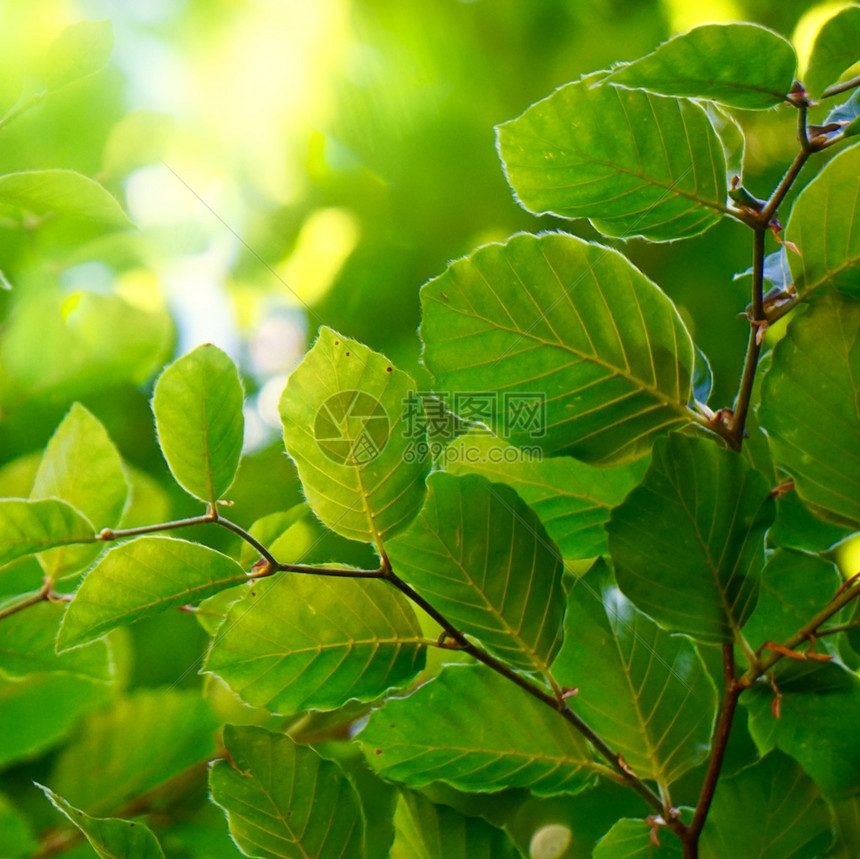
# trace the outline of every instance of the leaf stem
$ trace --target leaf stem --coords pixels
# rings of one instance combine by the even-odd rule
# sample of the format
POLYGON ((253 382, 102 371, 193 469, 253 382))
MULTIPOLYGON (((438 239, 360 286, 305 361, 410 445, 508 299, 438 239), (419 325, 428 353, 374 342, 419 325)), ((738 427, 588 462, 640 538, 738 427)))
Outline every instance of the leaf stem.
POLYGON ((49 599, 50 585, 46 588, 44 585, 40 590, 33 593, 19 601, 0 609, 0 620, 4 619, 32 606, 49 599))
POLYGON ((846 81, 829 86, 822 92, 821 97, 822 99, 829 98, 833 96, 857 87, 860 86, 860 74, 846 81))
POLYGON ((124 529, 117 529, 103 528, 96 536, 96 540, 110 541, 162 531, 178 529, 200 524, 206 524, 217 520, 217 514, 213 515, 210 510, 204 515, 139 527, 124 529))
POLYGON ((682 841, 684 842, 684 859, 695 859, 698 855, 698 841, 708 815, 722 767, 741 688, 736 679, 733 642, 726 642, 722 647, 724 686, 723 698, 716 727, 706 774, 700 793, 693 818, 682 841))
MULTIPOLYGON (((664 813, 663 802, 658 794, 636 776, 623 761, 593 729, 564 702, 474 644, 440 612, 384 564, 384 578, 438 623, 449 637, 458 643, 460 649, 502 676, 514 683, 529 694, 556 711, 587 739, 598 753, 605 759, 620 782, 632 788, 653 808, 659 813, 664 813)), ((686 827, 678 820, 666 821, 679 835, 686 827)))
POLYGON ((729 432, 726 437, 733 449, 740 451, 742 446, 746 424, 758 362, 761 350, 761 324, 766 321, 763 299, 764 252, 766 228, 762 226, 754 229, 754 248, 751 328, 747 348, 743 371, 734 407, 734 415, 729 432))

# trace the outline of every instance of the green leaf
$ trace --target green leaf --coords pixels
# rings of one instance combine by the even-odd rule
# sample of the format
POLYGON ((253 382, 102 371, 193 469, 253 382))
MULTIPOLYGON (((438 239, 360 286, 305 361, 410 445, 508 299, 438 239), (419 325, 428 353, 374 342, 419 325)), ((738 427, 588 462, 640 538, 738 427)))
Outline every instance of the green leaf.
POLYGON ((764 534, 774 517, 774 507, 766 480, 734 452, 723 449, 710 439, 675 435, 657 443, 644 480, 614 512, 607 527, 619 589, 639 608, 669 630, 687 634, 699 642, 715 644, 731 640, 752 612, 756 601, 759 575, 764 563, 764 534))
POLYGON ((554 214, 568 219, 587 218, 603 235, 626 238, 641 236, 653 241, 667 241, 700 234, 718 222, 726 210, 726 163, 723 147, 705 109, 697 103, 583 80, 565 86, 533 105, 518 118, 497 127, 498 146, 507 178, 521 205, 534 214, 554 214))
POLYGON ((389 543, 388 553, 393 569, 460 630, 479 639, 486 647, 514 667, 546 674, 560 643, 564 606, 561 556, 534 512, 507 485, 493 484, 480 475, 455 476, 436 471, 427 478, 428 497, 416 521, 403 533, 389 543))
POLYGON ((842 74, 860 60, 860 52, 857 47, 860 40, 860 6, 852 4, 841 9, 824 22, 816 36, 802 80, 808 92, 814 97, 819 97, 828 85, 836 83, 842 74))
POLYGON ((395 838, 390 855, 391 859, 515 859, 521 855, 505 832, 479 818, 464 816, 452 808, 435 804, 420 794, 409 791, 400 791, 394 817, 395 838))
POLYGON ((28 819, 4 794, 0 793, 0 855, 14 859, 23 859, 32 855, 37 850, 39 845, 33 833, 28 819))
MULTIPOLYGON (((272 554, 282 562, 287 563, 299 562, 302 553, 296 551, 294 526, 302 521, 310 511, 308 505, 302 502, 287 510, 270 514, 256 521, 249 529, 249 533, 270 550, 272 554)), ((260 558, 259 553, 249 542, 243 541, 240 549, 239 562, 243 569, 249 567, 260 558)))
POLYGON ((62 750, 55 762, 49 778, 55 789, 76 806, 91 814, 111 813, 129 799, 139 796, 193 765, 201 763, 215 751, 214 734, 217 724, 206 702, 201 699, 198 690, 158 689, 138 689, 115 702, 111 708, 89 714, 75 739, 62 750))
POLYGON ((287 451, 296 463, 306 497, 312 509, 328 528, 350 539, 381 545, 415 516, 424 498, 424 479, 430 468, 430 459, 405 456, 409 441, 398 422, 416 385, 407 374, 395 369, 384 356, 323 326, 314 345, 290 376, 279 405, 287 451))
MULTIPOLYGON (((100 421, 79 403, 75 403, 55 432, 44 451, 31 493, 31 499, 56 497, 68 502, 84 515, 97 529, 117 527, 128 501, 129 485, 120 455, 100 421)), ((58 548, 40 556, 40 562, 47 576, 54 580, 79 571, 91 563, 103 549, 103 544, 97 542, 91 545, 58 548)))
POLYGON ((594 783, 594 771, 600 770, 581 735, 554 711, 485 666, 447 665, 438 676, 405 698, 392 698, 372 714, 367 725, 358 736, 370 766, 384 777, 417 789, 438 780, 464 791, 495 792, 510 787, 524 787, 539 795, 579 792, 594 783))
POLYGON ((27 760, 54 746, 74 728, 83 714, 103 704, 115 694, 111 685, 100 681, 93 681, 67 673, 49 672, 30 675, 22 680, 10 680, 0 677, 0 766, 27 760))
POLYGON ((794 80, 797 61, 793 47, 785 38, 768 29, 751 23, 731 23, 727 24, 706 24, 674 37, 661 45, 652 53, 612 71, 605 82, 644 89, 665 95, 712 99, 731 107, 749 109, 768 109, 784 102, 794 80))
POLYGON ((860 459, 857 454, 857 440, 860 433, 860 402, 857 395, 857 380, 860 376, 860 304, 832 291, 790 322, 786 335, 775 346, 771 367, 764 379, 758 420, 768 435, 773 459, 793 477, 797 494, 816 514, 837 524, 856 529, 860 526, 860 459))
POLYGON ((375 580, 284 574, 250 584, 243 598, 233 603, 213 640, 202 670, 220 676, 246 703, 289 715, 309 709, 337 709, 353 698, 372 702, 390 688, 406 683, 424 667, 425 653, 421 628, 408 600, 387 583, 375 580))
POLYGON ((800 251, 800 256, 791 253, 789 259, 798 294, 803 297, 830 285, 855 298, 860 297, 860 231, 853 228, 860 214, 857 207, 860 200, 860 146, 853 146, 836 155, 800 193, 794 203, 786 228, 786 239, 794 243, 800 251))
POLYGON ((109 681, 112 675, 111 655, 107 642, 100 641, 68 653, 60 654, 55 653, 55 640, 64 609, 60 604, 43 602, 4 619, 0 625, 0 672, 10 677, 22 677, 39 672, 60 671, 97 681, 109 681))
POLYGON ((693 345, 673 303, 618 252, 565 234, 517 235, 504 244, 489 244, 457 262, 422 288, 424 359, 440 391, 500 391, 501 404, 491 422, 497 435, 518 445, 538 445, 548 454, 566 453, 589 462, 607 463, 645 455, 656 436, 692 418, 688 405, 694 361, 693 345), (542 425, 521 425, 514 406, 533 401, 546 404, 542 425))
POLYGON ((364 856, 363 823, 359 801, 354 789, 340 768, 332 762, 323 760, 310 748, 297 745, 289 737, 268 732, 260 728, 226 726, 223 740, 232 761, 217 761, 209 772, 212 800, 225 810, 233 839, 246 855, 268 859, 329 859, 364 856))
POLYGON ((534 510, 565 559, 593 558, 608 552, 604 525, 612 508, 618 505, 641 478, 645 468, 641 463, 603 468, 591 466, 569 457, 546 459, 533 457, 488 434, 473 431, 449 445, 444 452, 445 469, 454 475, 480 474, 492 482, 508 484, 534 510))
POLYGON ((242 410, 244 395, 235 365, 228 356, 212 344, 203 344, 165 368, 156 384, 152 404, 160 445, 174 478, 188 492, 202 501, 213 504, 227 492, 234 480, 242 451, 244 420, 242 410))
POLYGON ((713 802, 700 842, 700 856, 704 859, 754 856, 758 859, 812 859, 826 849, 832 839, 830 819, 826 805, 814 784, 795 761, 775 751, 731 778, 723 778, 718 783, 713 802))
POLYGON ((68 606, 57 640, 57 649, 62 651, 97 639, 116 627, 130 624, 163 611, 186 604, 195 604, 221 590, 246 581, 247 577, 235 561, 219 552, 202 545, 164 536, 150 536, 137 539, 114 546, 87 575, 68 606))
POLYGON ((0 175, 0 203, 17 207, 41 216, 54 215, 94 221, 108 227, 125 228, 133 225, 115 198, 97 182, 75 171, 63 169, 46 169, 25 171, 0 175))
POLYGON ((847 728, 860 722, 860 678, 837 663, 794 663, 784 659, 784 670, 777 673, 780 718, 775 718, 772 709, 774 694, 769 681, 761 680, 740 698, 749 713, 749 730, 760 752, 776 747, 799 762, 825 795, 834 799, 849 796, 860 791, 860 740, 855 732, 847 728))
POLYGON ((679 636, 672 636, 634 608, 615 586, 602 563, 571 586, 565 620, 565 642, 551 670, 561 686, 580 690, 569 704, 613 749, 618 749, 634 772, 641 778, 654 780, 667 786, 703 760, 707 753, 716 710, 716 693, 702 661, 691 641, 679 636))
POLYGON ((126 176, 136 168, 161 160, 166 152, 173 120, 169 115, 149 110, 135 110, 121 118, 111 130, 106 142, 102 158, 102 175, 114 179, 126 176))
POLYGON ((37 783, 36 786, 40 788, 53 805, 69 819, 84 835, 100 859, 159 859, 163 859, 164 854, 155 836, 147 826, 139 822, 114 818, 94 818, 68 803, 63 797, 46 787, 37 783))
POLYGON ((841 580, 835 565, 816 556, 788 549, 781 549, 770 556, 762 572, 758 600, 755 610, 744 626, 743 632, 754 648, 767 641, 780 642, 797 632, 802 627, 830 601, 840 586, 841 580))
POLYGON ((665 859, 681 859, 683 852, 680 840, 670 834, 664 829, 659 831, 659 846, 652 841, 654 831, 645 820, 619 819, 596 845, 592 854, 593 859, 665 859))
POLYGON ((49 90, 55 90, 71 82, 101 70, 107 63, 113 48, 113 36, 112 25, 109 20, 89 20, 75 23, 65 28, 50 47, 45 58, 42 76, 49 90))
POLYGON ((855 796, 830 803, 835 824, 836 842, 834 849, 826 854, 827 859, 854 859, 860 852, 860 796, 855 796))
POLYGON ((22 557, 56 547, 86 542, 92 542, 95 538, 93 525, 70 504, 57 498, 38 500, 0 499, 0 566, 22 557))

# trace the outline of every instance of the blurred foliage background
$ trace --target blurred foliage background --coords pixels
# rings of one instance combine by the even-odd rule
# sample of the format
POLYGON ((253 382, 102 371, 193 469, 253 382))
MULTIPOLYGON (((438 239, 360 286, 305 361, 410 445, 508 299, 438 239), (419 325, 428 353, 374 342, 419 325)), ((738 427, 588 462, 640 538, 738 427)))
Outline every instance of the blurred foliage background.
MULTIPOLYGON (((155 443, 149 400, 155 376, 167 361, 204 341, 214 342, 236 359, 247 383, 247 455, 233 490, 233 519, 243 525, 300 501, 300 488, 281 444, 276 404, 285 380, 323 323, 384 352, 426 388, 417 335, 419 285, 480 244, 523 230, 565 229, 595 239, 587 223, 534 218, 517 207, 494 150, 494 127, 578 75, 645 54, 672 34, 704 21, 750 19, 790 36, 811 5, 800 0, 476 0, 10 0, 0 4, 0 97, 9 81, 23 73, 24 97, 41 91, 40 64, 50 44, 67 24, 86 19, 110 19, 116 43, 108 67, 52 94, 0 132, 1 172, 67 167, 99 180, 125 205, 137 228, 113 230, 68 218, 38 218, 0 207, 0 324, 0 496, 27 496, 42 447, 74 400, 81 401, 105 424, 130 467, 134 494, 128 525, 200 513, 174 485, 155 443)), ((702 236, 676 245, 629 242, 624 252, 675 299, 715 372, 714 407, 732 403, 749 326, 736 316, 747 303, 748 283, 731 279, 750 264, 750 242, 743 226, 726 221, 702 236)), ((204 638, 192 616, 174 613, 135 627, 125 645, 128 686, 201 685, 196 669, 204 638)), ((742 116, 748 136, 745 186, 766 197, 795 153, 793 115, 742 116)), ((368 563, 367 549, 335 538, 308 521, 305 560, 368 563)), ((41 571, 32 559, 0 571, 0 596, 38 586, 41 571)), ((39 775, 39 762, 3 775, 5 788, 39 775)), ((224 549, 228 532, 193 536, 224 549)))

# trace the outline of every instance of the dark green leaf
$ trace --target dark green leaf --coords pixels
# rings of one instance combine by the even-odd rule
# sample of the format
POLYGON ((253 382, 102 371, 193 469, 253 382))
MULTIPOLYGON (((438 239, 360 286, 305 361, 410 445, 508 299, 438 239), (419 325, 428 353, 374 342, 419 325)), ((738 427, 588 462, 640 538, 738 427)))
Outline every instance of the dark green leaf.
POLYGON ((107 642, 100 641, 68 653, 55 654, 55 642, 64 607, 56 603, 43 602, 6 618, 0 624, 0 672, 11 677, 21 677, 40 672, 63 672, 97 681, 108 681, 112 675, 111 655, 107 642))
POLYGON ((597 844, 592 855, 593 859, 665 859, 681 859, 683 852, 681 842, 674 836, 664 829, 659 831, 659 846, 652 840, 654 831, 645 820, 620 819, 597 844))
POLYGON ((358 798, 351 784, 337 765, 322 759, 310 748, 297 745, 287 736, 270 733, 260 728, 226 726, 224 741, 232 762, 217 761, 210 771, 210 786, 213 800, 226 811, 233 838, 245 854, 263 859, 329 859, 364 856, 363 823, 358 798))
POLYGON ((147 826, 139 822, 114 818, 94 818, 68 803, 63 797, 44 786, 37 784, 51 803, 71 821, 78 830, 82 832, 100 859, 159 859, 163 859, 164 854, 155 836, 147 826))
POLYGON ((851 530, 825 521, 814 515, 803 503, 795 492, 791 491, 776 498, 777 513, 775 523, 768 533, 768 542, 774 546, 792 548, 815 553, 824 552, 851 535, 851 530))
POLYGON ((781 642, 798 631, 833 598, 841 583, 838 572, 833 564, 816 556, 788 549, 780 549, 770 557, 762 573, 759 591, 759 598, 754 612, 744 626, 743 632, 754 648, 768 641, 781 642))
POLYGON ((781 697, 779 704, 780 718, 775 718, 772 709, 774 694, 769 682, 762 680, 741 697, 741 702, 748 708, 750 732, 761 753, 776 747, 797 760, 825 794, 831 798, 840 798, 860 792, 860 739, 850 727, 860 722, 860 679, 838 663, 795 663, 784 660, 785 670, 776 676, 781 697))
POLYGON ((789 260, 799 295, 804 297, 824 287, 831 286, 855 298, 860 297, 860 231, 854 228, 857 221, 860 198, 860 146, 853 146, 836 155, 803 190, 794 202, 786 228, 786 239, 794 243, 801 255, 791 254, 789 260))
POLYGON ((562 87, 517 118, 497 127, 498 145, 508 179, 521 205, 534 214, 553 214, 569 219, 588 218, 603 235, 622 237, 640 236, 658 242, 697 235, 717 223, 726 210, 726 162, 723 147, 705 109, 697 103, 609 85, 596 84, 587 79, 562 87))
POLYGON ((102 814, 114 811, 130 798, 139 796, 193 765, 199 764, 215 751, 214 734, 217 724, 206 702, 201 699, 198 690, 138 689, 115 702, 111 708, 91 713, 84 722, 76 738, 63 749, 56 760, 49 779, 59 793, 90 814, 102 814))
MULTIPOLYGON (((79 403, 75 403, 52 437, 44 451, 31 493, 31 499, 56 497, 67 501, 85 516, 97 529, 116 527, 119 523, 128 499, 129 487, 124 466, 117 450, 100 421, 79 403)), ((47 576, 54 580, 79 571, 92 562, 104 548, 102 543, 90 545, 58 548, 40 556, 40 562, 47 576)))
POLYGON ((91 541, 95 539, 93 526, 83 515, 70 504, 54 497, 40 500, 0 499, 0 567, 15 559, 56 547, 91 541))
POLYGON ((244 420, 242 410, 244 395, 235 365, 227 355, 211 344, 203 344, 166 368, 156 383, 152 404, 161 449, 177 482, 192 495, 212 505, 227 492, 234 480, 242 450, 244 420))
POLYGON ((308 709, 335 709, 353 698, 372 702, 390 688, 406 683, 424 667, 425 653, 421 628, 408 600, 383 581, 284 574, 249 585, 243 598, 232 604, 210 647, 202 670, 220 676, 246 703, 290 715, 308 709))
POLYGON ((392 698, 374 713, 358 737, 370 765, 384 777, 417 788, 438 780, 464 791, 495 792, 508 787, 525 787, 537 794, 577 793, 594 782, 594 772, 603 768, 595 763, 583 738, 551 708, 537 701, 507 679, 482 666, 455 666, 446 666, 438 676, 405 698, 392 698))
POLYGON ((835 824, 836 836, 836 842, 834 848, 826 854, 827 859, 853 859, 860 854, 860 796, 852 796, 852 797, 832 802, 831 807, 835 824))
POLYGON ((653 53, 613 71, 606 80, 611 83, 648 90, 666 95, 712 99, 732 107, 750 109, 768 109, 783 102, 793 83, 797 62, 794 50, 788 41, 773 31, 751 23, 705 24, 676 36, 659 46, 653 53))
POLYGON ((604 463, 641 456, 649 450, 654 437, 693 418, 688 408, 694 359, 691 340, 672 302, 619 253, 565 234, 530 235, 519 234, 503 245, 491 244, 458 261, 422 288, 424 360, 436 379, 437 389, 449 392, 499 391, 500 406, 491 424, 497 435, 518 445, 539 445, 547 454, 566 453, 587 461, 604 463), (546 405, 542 421, 523 426, 512 406, 532 400, 546 405))
POLYGON ((27 817, 17 808, 13 804, 4 794, 0 794, 0 855, 14 859, 23 859, 30 856, 37 850, 38 846, 27 817))
POLYGON ((492 484, 479 474, 458 477, 437 471, 429 476, 427 500, 415 522, 387 546, 393 569, 459 629, 479 639, 496 654, 515 667, 546 674, 559 645, 565 601, 561 580, 563 565, 557 549, 533 511, 505 484, 492 484))
POLYGON ((830 817, 826 806, 815 785, 793 759, 774 751, 759 762, 730 778, 723 778, 718 783, 712 806, 700 841, 700 856, 704 859, 726 859, 730 857, 755 857, 759 859, 812 859, 825 850, 832 840, 830 817))
POLYGON ((759 575, 764 562, 764 535, 774 516, 774 507, 765 478, 735 453, 723 449, 711 439, 673 435, 655 446, 652 461, 643 481, 613 513, 607 528, 619 587, 634 604, 669 630, 682 632, 706 644, 731 640, 755 607, 759 575))
POLYGON ((591 558, 608 553, 604 526, 609 517, 610 510, 619 504, 644 473, 644 463, 601 468, 588 465, 569 457, 544 458, 511 446, 487 433, 470 432, 447 447, 444 455, 445 469, 454 475, 479 474, 496 483, 506 483, 534 510, 565 559, 591 558))
POLYGON ((49 90, 54 90, 73 81, 101 70, 106 65, 113 47, 113 36, 112 25, 109 20, 87 20, 68 25, 50 47, 46 56, 42 76, 49 90))
POLYGON ((857 46, 860 41, 860 6, 852 4, 840 9, 825 21, 816 35, 806 69, 803 74, 803 83, 810 94, 814 97, 819 97, 828 85, 836 83, 842 74, 860 60, 860 51, 857 46))
POLYGON ((430 459, 406 457, 408 442, 399 420, 416 385, 408 375, 394 368, 384 356, 323 326, 314 345, 290 376, 279 405, 287 451, 296 462, 308 504, 328 528, 351 539, 381 545, 392 535, 403 528, 417 513, 424 496, 423 480, 430 468, 430 459))
POLYGON ((832 292, 790 322, 787 333, 775 347, 771 367, 764 379, 759 421, 767 433, 774 460, 793 477, 798 495, 816 514, 845 527, 860 528, 860 459, 857 454, 857 441, 860 434, 860 403, 857 396, 857 380, 860 376, 860 304, 832 292))
POLYGON ((422 795, 409 791, 400 791, 394 818, 395 838, 390 855, 392 859, 514 859, 521 855, 505 832, 478 818, 466 817, 448 806, 436 805, 422 795))
POLYGON ((716 691, 692 642, 680 636, 672 636, 632 606, 614 585, 603 564, 576 581, 569 593, 564 645, 551 669, 560 685, 580 690, 569 704, 613 749, 617 749, 637 775, 667 786, 706 757, 716 710, 716 691))
POLYGON ((202 545, 164 536, 149 536, 119 544, 106 553, 94 569, 88 573, 67 609, 57 641, 57 648, 62 651, 99 638, 112 629, 129 624, 167 609, 187 604, 195 604, 217 592, 247 580, 247 576, 231 558, 202 545))
POLYGON ((39 215, 53 215, 94 221, 109 227, 124 228, 133 226, 117 200, 98 183, 75 171, 63 169, 46 169, 25 171, 0 175, 0 203, 14 206, 39 215))

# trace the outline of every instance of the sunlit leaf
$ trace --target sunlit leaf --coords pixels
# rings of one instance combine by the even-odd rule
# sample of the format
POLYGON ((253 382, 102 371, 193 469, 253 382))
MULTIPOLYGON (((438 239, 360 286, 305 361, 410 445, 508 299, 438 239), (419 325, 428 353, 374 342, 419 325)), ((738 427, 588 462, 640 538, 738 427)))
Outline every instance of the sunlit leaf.
POLYGON ((235 365, 227 355, 212 344, 203 344, 166 368, 157 381, 152 402, 160 446, 176 480, 188 493, 212 505, 226 493, 234 479, 241 455, 244 421, 242 410, 244 395, 235 365))
POLYGON ((537 513, 549 536, 556 543, 564 559, 591 558, 608 552, 604 527, 611 511, 639 481, 644 471, 644 465, 639 463, 605 468, 591 466, 569 457, 542 458, 532 456, 486 433, 469 433, 447 447, 444 457, 446 471, 456 475, 481 474, 493 483, 506 483, 537 513))
POLYGON ((857 393, 857 381, 860 376, 860 305, 832 291, 790 323, 787 333, 775 347, 771 367, 764 379, 759 420, 768 435, 774 460, 793 477, 798 495, 816 514, 846 527, 860 528, 860 460, 857 441, 860 434, 860 404, 857 393))
POLYGON ((13 108, 18 101, 21 95, 23 84, 23 79, 19 70, 8 67, 0 68, 0 119, 4 118, 7 113, 13 108))
POLYGON ((741 702, 749 710, 749 730, 761 754, 776 747, 799 762, 825 795, 831 798, 847 797, 860 791, 860 742, 855 731, 846 729, 860 721, 860 681, 855 674, 836 662, 811 662, 801 663, 785 660, 781 664, 785 670, 776 674, 780 696, 778 720, 773 713, 774 692, 769 682, 762 680, 741 697, 741 702))
POLYGON ((788 40, 768 29, 751 23, 731 23, 727 24, 707 24, 673 37, 651 53, 610 73, 607 82, 669 95, 711 99, 732 107, 750 109, 768 109, 783 102, 793 83, 797 62, 794 50, 788 40))
POLYGON ((757 647, 767 641, 780 642, 797 632, 802 627, 830 601, 840 586, 841 579, 836 568, 832 563, 814 555, 788 549, 781 549, 770 556, 762 572, 756 608, 744 627, 744 634, 753 646, 757 647))
POLYGON ((112 25, 109 20, 87 20, 72 24, 65 28, 49 48, 44 63, 42 76, 49 89, 56 89, 78 79, 101 70, 106 65, 113 47, 113 34, 112 25))
MULTIPOLYGON (((31 499, 56 497, 67 501, 83 514, 98 530, 117 526, 127 503, 129 487, 121 457, 100 421, 79 403, 75 403, 52 437, 44 451, 31 493, 31 499)), ((53 580, 86 567, 101 552, 103 544, 59 548, 39 557, 46 574, 53 580)))
POLYGON ((549 454, 566 453, 589 462, 609 462, 645 455, 656 436, 690 419, 689 402, 694 358, 689 334, 669 298, 616 251, 564 234, 518 235, 503 245, 491 244, 452 264, 446 272, 422 287, 424 361, 435 377, 437 390, 458 392, 497 391, 500 402, 492 422, 495 434, 520 446, 537 445, 549 454), (541 419, 522 424, 522 411, 514 408, 525 403, 545 403, 541 419))
POLYGON ((287 451, 296 463, 309 505, 328 528, 350 539, 381 544, 408 523, 418 511, 424 496, 423 482, 431 464, 428 458, 405 456, 409 441, 399 420, 416 385, 408 375, 394 368, 384 356, 323 326, 314 345, 290 376, 279 405, 287 451))
POLYGON ((263 859, 335 859, 364 856, 363 823, 357 794, 342 770, 335 763, 321 759, 313 749, 298 745, 285 735, 270 733, 260 728, 226 726, 224 742, 232 761, 217 761, 210 771, 210 787, 213 800, 225 810, 233 838, 245 854, 263 859))
POLYGON ((824 287, 832 286, 855 298, 860 297, 860 230, 855 229, 860 201, 860 146, 854 146, 836 155, 800 193, 794 203, 786 228, 786 239, 794 243, 801 255, 791 254, 789 260, 795 279, 795 286, 800 296, 806 296, 824 287))
POLYGON ((82 832, 100 859, 159 859, 163 859, 164 854, 154 834, 145 824, 139 822, 114 818, 97 818, 91 817, 69 803, 61 796, 43 785, 37 784, 51 803, 71 821, 78 830, 82 832))
POLYGON ((766 480, 735 453, 721 448, 710 439, 673 435, 655 446, 651 463, 643 481, 614 512, 607 527, 610 551, 615 564, 618 586, 635 605, 670 630, 684 633, 701 642, 717 644, 731 639, 755 607, 759 575, 764 563, 764 535, 774 516, 774 507, 766 480))
POLYGON ((477 817, 467 817, 450 807, 435 804, 420 794, 409 791, 400 791, 394 817, 395 837, 390 854, 391 859, 515 859, 521 855, 505 832, 477 817))
POLYGON ((509 787, 525 787, 537 794, 576 793, 593 783, 596 765, 583 738, 551 708, 533 698, 511 682, 483 666, 446 666, 438 676, 405 698, 392 698, 374 713, 358 737, 370 765, 384 777, 418 789, 437 780, 466 791, 493 792, 509 787))
POLYGON ((112 128, 105 145, 102 160, 102 169, 103 175, 113 179, 125 176, 133 170, 150 163, 159 161, 164 155, 168 144, 172 121, 169 115, 149 110, 136 110, 126 115, 112 128))
POLYGON ((232 604, 215 636, 202 669, 222 678, 242 699, 251 705, 289 714, 309 709, 335 709, 354 698, 368 702, 415 676, 424 667, 424 641, 418 620, 408 601, 389 584, 375 580, 318 577, 285 574, 249 585, 244 597, 232 604))
POLYGON ((645 820, 619 819, 596 845, 592 854, 593 859, 665 859, 681 859, 683 852, 681 841, 664 829, 659 830, 659 847, 653 840, 654 831, 645 820))
POLYGON ((206 702, 201 699, 197 690, 164 689, 138 689, 115 702, 110 708, 89 714, 75 738, 60 752, 47 779, 61 795, 88 813, 97 815, 113 812, 130 798, 139 796, 193 765, 201 763, 215 751, 214 734, 217 724, 206 702))
POLYGON ((860 60, 860 51, 857 46, 860 41, 860 6, 851 4, 840 10, 822 25, 815 38, 807 66, 803 74, 803 82, 806 88, 813 97, 818 97, 828 85, 836 83, 846 70, 860 60))
MULTIPOLYGON (((249 530, 250 534, 270 550, 279 561, 286 563, 295 563, 301 558, 301 552, 296 552, 294 526, 303 520, 309 513, 309 506, 303 502, 287 510, 270 514, 256 521, 249 530)), ((249 543, 243 540, 238 561, 243 568, 249 567, 259 559, 259 552, 249 543)))
POLYGON ((656 242, 698 235, 717 223, 726 209, 726 162, 723 147, 705 109, 696 103, 603 84, 594 85, 587 79, 562 87, 517 118, 497 127, 498 145, 508 179, 520 203, 530 212, 572 218, 588 218, 603 235, 622 237, 642 236, 656 242))
POLYGON ((616 589, 605 566, 600 565, 575 582, 568 597, 564 644, 552 668, 554 676, 563 686, 580 690, 569 704, 613 749, 618 749, 637 776, 668 785, 705 758, 716 711, 716 694, 705 667, 692 643, 682 636, 672 636, 640 612, 616 589))
POLYGON ((205 546, 166 536, 149 536, 122 543, 112 548, 87 575, 67 608, 56 644, 60 651, 97 639, 116 627, 130 624, 167 609, 187 604, 195 604, 217 592, 247 580, 247 576, 233 559, 205 546))
POLYGON ((827 808, 815 785, 794 760, 778 752, 774 752, 732 777, 720 779, 700 842, 700 856, 704 859, 725 859, 732 856, 754 856, 758 859, 812 859, 820 854, 832 840, 831 824, 827 808))
POLYGON ((55 653, 55 642, 64 607, 55 603, 43 602, 6 618, 0 624, 0 672, 11 677, 21 677, 40 672, 58 671, 93 680, 108 681, 112 673, 111 657, 107 642, 100 641, 68 653, 60 654, 55 653))
POLYGON ((0 203, 17 207, 41 216, 54 215, 94 221, 109 227, 124 228, 133 225, 115 198, 98 183, 75 171, 64 169, 45 169, 25 171, 0 175, 0 203))
POLYGON ((563 567, 560 555, 535 514, 509 486, 491 483, 480 475, 454 476, 439 471, 429 476, 427 500, 414 524, 388 544, 388 554, 394 571, 414 587, 457 628, 477 638, 510 665, 530 671, 546 672, 560 642, 564 603, 561 575, 563 567))
POLYGON ((85 517, 69 503, 56 498, 47 498, 42 500, 0 499, 0 567, 18 558, 55 547, 94 541, 94 529, 85 517))

